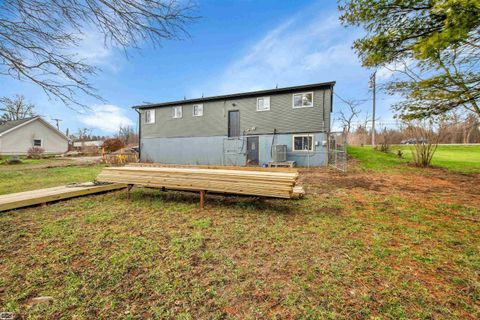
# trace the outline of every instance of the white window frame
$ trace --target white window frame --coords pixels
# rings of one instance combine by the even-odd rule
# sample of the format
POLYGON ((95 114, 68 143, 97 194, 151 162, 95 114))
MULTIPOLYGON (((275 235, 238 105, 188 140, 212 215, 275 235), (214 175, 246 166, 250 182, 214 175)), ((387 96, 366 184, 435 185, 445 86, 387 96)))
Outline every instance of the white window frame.
POLYGON ((43 139, 35 138, 34 138, 32 142, 33 147, 41 147, 39 148, 43 147, 43 139), (40 142, 40 146, 36 146, 35 144, 35 140, 39 140, 40 142))
POLYGON ((204 105, 202 104, 194 104, 192 108, 192 116, 195 117, 202 117, 203 115, 203 111, 204 105), (201 113, 196 115, 195 112, 195 108, 197 107, 201 107, 201 113))
POLYGON ((313 91, 311 92, 304 92, 296 93, 292 94, 292 107, 295 108, 310 108, 314 106, 314 102, 313 104, 314 98, 314 93, 313 91), (299 106, 295 106, 295 96, 300 95, 302 95, 302 99, 304 94, 311 94, 312 96, 312 101, 311 105, 303 106, 305 105, 299 106))
POLYGON ((172 108, 172 113, 173 111, 172 118, 175 119, 179 119, 183 118, 183 106, 175 106, 173 107, 172 108), (180 114, 181 115, 177 116, 177 111, 175 110, 180 110, 180 114))
POLYGON ((298 135, 293 135, 292 138, 292 151, 295 152, 313 152, 314 150, 315 143, 315 139, 314 135, 310 134, 300 134, 298 135), (295 138, 298 137, 303 137, 301 138, 307 137, 311 137, 312 139, 311 149, 303 150, 299 150, 295 149, 295 138))
POLYGON ((257 100, 256 109, 258 112, 269 111, 270 111, 271 101, 270 96, 265 96, 263 97, 258 97, 257 100), (267 98, 268 102, 268 108, 262 109, 259 108, 259 103, 260 99, 263 99, 263 102, 265 106, 265 101, 267 98))
POLYGON ((154 124, 155 122, 155 109, 148 109, 150 110, 145 110, 145 118, 144 120, 145 124, 154 124), (148 120, 151 120, 147 122, 147 112, 149 115, 150 119, 148 120))

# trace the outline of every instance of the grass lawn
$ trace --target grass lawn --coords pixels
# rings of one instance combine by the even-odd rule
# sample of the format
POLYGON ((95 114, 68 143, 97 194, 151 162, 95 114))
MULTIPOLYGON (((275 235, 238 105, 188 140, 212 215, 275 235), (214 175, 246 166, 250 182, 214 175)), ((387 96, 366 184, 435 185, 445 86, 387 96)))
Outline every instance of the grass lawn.
POLYGON ((4 165, 0 166, 0 195, 2 194, 25 191, 62 185, 69 183, 92 181, 100 172, 102 167, 97 165, 83 166, 47 167, 35 167, 35 165, 43 166, 46 163, 41 161, 38 162, 14 165, 4 165))
MULTIPOLYGON (((470 174, 471 173, 480 173, 480 145, 471 145, 461 146, 455 145, 439 145, 434 155, 432 162, 433 166, 445 168, 455 172, 470 174)), ((412 154, 411 150, 415 147, 406 145, 400 146, 396 145, 391 147, 391 151, 387 154, 380 152, 374 152, 371 147, 360 147, 350 146, 348 151, 350 155, 361 160, 361 164, 365 169, 383 170, 388 168, 399 167, 412 162, 412 154), (396 154, 398 150, 402 150, 404 159, 399 158, 396 154)))
MULTIPOLYGON (((347 175, 321 168, 303 170, 301 180, 308 194, 304 200, 283 200, 207 195, 206 210, 200 211, 197 194, 133 188, 131 201, 127 200, 123 191, 79 198, 44 206, 0 213, 0 311, 14 311, 26 318, 125 319, 169 318, 174 319, 478 319, 480 315, 480 197, 477 177, 435 169, 390 170, 383 164, 385 170, 363 170, 360 166, 371 166, 367 162, 353 163, 347 175), (53 296, 53 304, 32 304, 32 297, 53 296)), ((0 179, 4 191, 7 185, 16 190, 27 188, 38 180, 59 181, 74 180, 75 168, 68 168, 73 171, 14 172, 0 179)), ((80 180, 88 180, 99 168, 77 168, 80 180)))

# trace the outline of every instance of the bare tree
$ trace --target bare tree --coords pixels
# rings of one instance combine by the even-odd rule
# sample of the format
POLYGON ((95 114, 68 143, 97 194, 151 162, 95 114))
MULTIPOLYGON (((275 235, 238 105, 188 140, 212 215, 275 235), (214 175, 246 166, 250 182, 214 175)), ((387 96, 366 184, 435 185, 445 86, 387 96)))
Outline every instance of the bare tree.
POLYGON ((77 132, 77 135, 78 141, 86 141, 90 139, 90 134, 92 130, 93 129, 87 128, 79 128, 77 132))
POLYGON ((0 111, 4 113, 0 117, 0 122, 4 121, 8 121, 24 119, 29 117, 33 117, 35 114, 34 110, 35 106, 33 104, 26 102, 24 95, 17 95, 13 98, 4 97, 0 99, 1 106, 0 107, 0 111))
POLYGON ((430 119, 431 120, 416 121, 409 124, 406 130, 415 140, 414 146, 411 150, 413 159, 415 165, 422 167, 426 167, 430 166, 434 155, 437 149, 440 139, 440 133, 434 127, 434 122, 430 119))
POLYGON ((353 121, 361 112, 360 108, 359 110, 359 105, 360 105, 365 101, 355 100, 348 100, 342 99, 342 100, 346 106, 347 104, 348 110, 344 111, 345 110, 340 110, 338 113, 338 119, 342 126, 344 135, 348 135, 349 134, 352 128, 353 121))
POLYGON ((100 98, 93 86, 88 82, 88 77, 99 70, 95 67, 90 65, 80 57, 72 53, 86 32, 92 27, 103 35, 105 47, 121 47, 125 53, 127 48, 139 48, 145 41, 157 46, 165 40, 179 39, 188 34, 184 26, 194 18, 190 14, 194 6, 180 0, 10 0, 0 2, 0 75, 10 76, 16 79, 32 82, 41 87, 49 97, 54 96, 67 104, 84 105, 78 101, 78 94, 85 94, 100 98))
POLYGON ((117 135, 118 138, 122 141, 125 146, 127 146, 133 141, 131 140, 136 141, 136 135, 135 131, 132 126, 128 126, 120 125, 118 134, 117 135))

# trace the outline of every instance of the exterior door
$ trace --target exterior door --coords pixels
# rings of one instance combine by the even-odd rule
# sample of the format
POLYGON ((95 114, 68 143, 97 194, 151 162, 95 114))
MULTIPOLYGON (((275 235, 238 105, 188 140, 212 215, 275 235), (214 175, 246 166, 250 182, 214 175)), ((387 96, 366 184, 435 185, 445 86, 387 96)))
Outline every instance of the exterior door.
POLYGON ((228 137, 239 137, 240 135, 240 117, 239 112, 240 111, 237 110, 233 111, 229 111, 228 116, 228 137))
POLYGON ((255 137, 247 137, 247 165, 259 165, 259 137, 257 136, 255 137))

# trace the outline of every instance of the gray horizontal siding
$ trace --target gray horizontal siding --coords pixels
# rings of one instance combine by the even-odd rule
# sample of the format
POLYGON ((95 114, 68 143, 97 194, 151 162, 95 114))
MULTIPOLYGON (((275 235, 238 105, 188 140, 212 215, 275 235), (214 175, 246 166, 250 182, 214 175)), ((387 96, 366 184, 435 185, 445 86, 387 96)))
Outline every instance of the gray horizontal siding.
POLYGON ((256 111, 256 97, 252 97, 210 102, 203 103, 203 117, 193 117, 193 104, 183 104, 183 117, 179 119, 172 118, 172 107, 161 107, 155 108, 155 124, 144 124, 144 110, 140 110, 141 114, 142 138, 167 137, 196 137, 223 136, 227 134, 228 126, 228 110, 240 110, 240 127, 242 132, 248 129, 255 128, 250 134, 259 134, 272 133, 275 128, 279 133, 316 132, 329 131, 331 93, 330 89, 314 91, 314 102, 312 108, 292 108, 292 93, 270 95, 270 111, 256 111))

